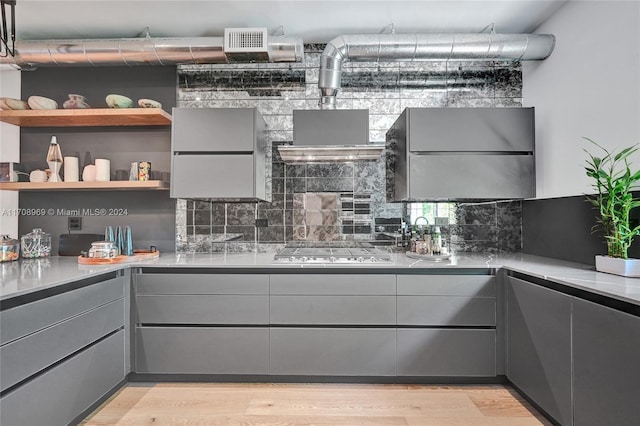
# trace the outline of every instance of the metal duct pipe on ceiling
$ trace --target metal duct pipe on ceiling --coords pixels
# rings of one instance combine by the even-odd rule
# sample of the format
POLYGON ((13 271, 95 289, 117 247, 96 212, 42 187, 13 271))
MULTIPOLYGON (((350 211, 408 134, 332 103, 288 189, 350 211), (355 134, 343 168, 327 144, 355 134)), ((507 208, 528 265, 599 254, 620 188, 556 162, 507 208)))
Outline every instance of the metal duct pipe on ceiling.
MULTIPOLYGON (((29 68, 41 66, 82 66, 91 65, 95 66, 114 65, 160 65, 222 63, 231 62, 224 51, 224 37, 194 37, 192 38, 134 38, 112 39, 50 40, 16 41, 16 57, 0 57, 0 63, 13 64, 23 68, 29 68)), ((303 57, 303 43, 301 37, 273 36, 268 38, 268 54, 270 62, 301 62, 303 57)))
POLYGON ((555 44, 555 36, 548 34, 381 34, 377 35, 343 35, 333 39, 326 46, 321 56, 318 87, 321 93, 320 108, 335 109, 335 98, 341 86, 342 65, 346 61, 402 61, 447 60, 504 61, 542 60, 547 58, 553 51, 555 44))

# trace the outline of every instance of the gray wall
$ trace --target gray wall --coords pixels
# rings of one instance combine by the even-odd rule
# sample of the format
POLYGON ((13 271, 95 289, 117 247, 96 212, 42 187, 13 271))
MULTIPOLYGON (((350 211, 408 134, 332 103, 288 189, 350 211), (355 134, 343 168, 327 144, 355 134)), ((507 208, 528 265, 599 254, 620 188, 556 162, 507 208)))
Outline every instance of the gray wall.
MULTIPOLYGON (((523 62, 523 106, 536 106, 536 158, 537 198, 569 196, 592 192, 591 184, 583 169, 586 156, 582 148, 593 148, 580 137, 590 137, 608 148, 621 148, 640 142, 640 1, 569 1, 535 32, 556 34, 557 42, 554 52, 546 61, 523 62)), ((640 154, 636 154, 632 160, 636 168, 640 166, 640 154)))
MULTIPOLYGON (((153 172, 166 172, 170 171, 170 127, 105 128, 83 127, 79 128, 21 128, 21 160, 29 170, 47 167, 45 159, 51 135, 56 134, 64 156, 80 156, 81 167, 88 152, 92 158, 106 158, 111 160, 112 179, 116 179, 115 170, 128 170, 131 161, 151 160, 153 172)), ((114 208, 127 209, 127 216, 84 216, 83 229, 75 232, 103 233, 106 225, 132 225, 135 246, 143 248, 151 244, 155 245, 162 251, 175 251, 175 200, 170 199, 168 191, 147 191, 53 192, 21 192, 19 204, 21 208, 87 209, 114 208)), ((106 108, 105 96, 112 93, 128 96, 136 103, 139 98, 150 98, 162 102, 164 110, 169 112, 176 103, 176 67, 70 67, 66 68, 44 68, 22 73, 22 98, 26 99, 32 95, 40 95, 55 99, 61 108, 68 94, 80 94, 86 97, 89 104, 96 108, 106 108)), ((37 217, 19 216, 19 235, 27 234, 36 226, 54 235, 54 253, 57 253, 57 235, 67 232, 67 215, 37 217)))

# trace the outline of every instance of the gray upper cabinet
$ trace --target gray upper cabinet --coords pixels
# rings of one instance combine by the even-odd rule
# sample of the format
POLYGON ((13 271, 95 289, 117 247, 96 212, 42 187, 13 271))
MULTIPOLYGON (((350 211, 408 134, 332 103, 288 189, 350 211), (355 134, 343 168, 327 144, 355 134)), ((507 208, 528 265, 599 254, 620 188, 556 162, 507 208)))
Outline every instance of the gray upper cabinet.
POLYGON ((368 110, 293 110, 294 134, 294 145, 299 146, 354 145, 364 145, 368 143, 368 110))
POLYGON ((407 108, 387 133, 387 142, 391 147, 391 159, 387 168, 387 181, 392 183, 387 189, 387 201, 459 199, 503 199, 526 198, 535 196, 535 159, 534 108, 407 108))
POLYGON ((271 194, 266 191, 266 171, 269 167, 266 163, 266 123, 256 108, 173 108, 171 198, 238 199, 271 201, 271 194))

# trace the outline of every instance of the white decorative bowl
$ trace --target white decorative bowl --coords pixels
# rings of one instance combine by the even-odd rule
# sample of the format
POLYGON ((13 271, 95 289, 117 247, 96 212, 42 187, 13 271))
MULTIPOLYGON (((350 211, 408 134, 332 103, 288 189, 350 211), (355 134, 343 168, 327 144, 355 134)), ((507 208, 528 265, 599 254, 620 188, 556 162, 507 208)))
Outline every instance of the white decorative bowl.
POLYGON ((162 104, 160 102, 150 99, 139 99, 138 102, 139 107, 144 108, 162 108, 162 104))
POLYGON ((111 108, 131 108, 134 102, 129 98, 125 96, 115 94, 111 94, 106 97, 106 101, 107 105, 111 108))
POLYGON ((30 96, 27 102, 31 109, 38 110, 53 110, 58 109, 58 104, 55 100, 48 98, 40 96, 30 96))

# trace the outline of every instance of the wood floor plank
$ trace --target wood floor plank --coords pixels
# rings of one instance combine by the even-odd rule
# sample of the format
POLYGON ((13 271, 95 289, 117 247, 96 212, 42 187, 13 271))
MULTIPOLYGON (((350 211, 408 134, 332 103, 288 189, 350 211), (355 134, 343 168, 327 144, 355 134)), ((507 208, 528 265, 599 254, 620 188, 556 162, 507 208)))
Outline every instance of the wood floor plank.
POLYGON ((534 410, 513 390, 502 385, 454 386, 385 385, 350 384, 178 383, 143 384, 134 383, 124 387, 101 406, 81 424, 85 426, 162 426, 166 425, 195 426, 239 425, 309 426, 313 425, 374 426, 428 426, 432 425, 453 426, 512 426, 549 425, 547 421, 534 410))

